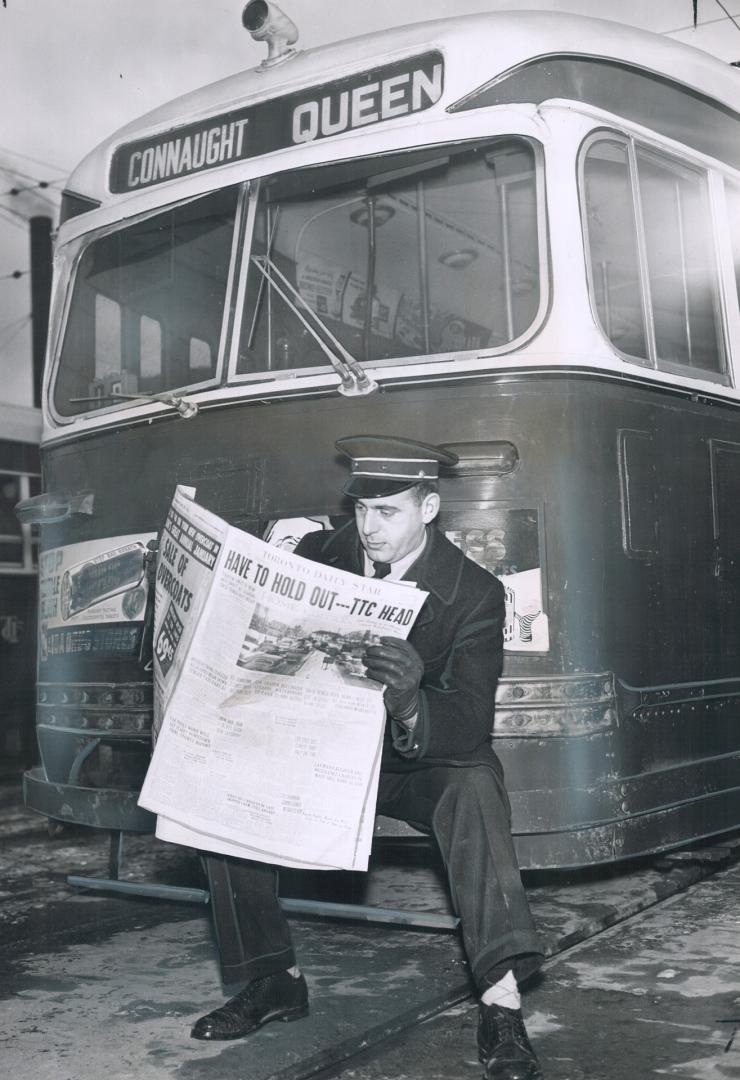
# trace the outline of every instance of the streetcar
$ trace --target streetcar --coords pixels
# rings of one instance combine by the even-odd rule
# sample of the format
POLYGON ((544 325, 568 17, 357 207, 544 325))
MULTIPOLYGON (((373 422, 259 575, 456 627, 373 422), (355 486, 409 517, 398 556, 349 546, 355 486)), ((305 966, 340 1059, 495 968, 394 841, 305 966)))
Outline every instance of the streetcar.
POLYGON ((460 459, 442 478, 440 528, 472 558, 498 575, 506 588, 505 660, 491 738, 505 769, 521 868, 589 866, 667 849, 735 828, 740 822, 740 305, 740 72, 701 51, 609 21, 539 12, 455 16, 302 51, 294 23, 272 3, 254 0, 244 8, 243 24, 268 50, 260 65, 168 103, 114 134, 79 165, 66 186, 57 243, 44 399, 43 494, 20 504, 21 519, 41 526, 37 731, 42 763, 24 778, 27 803, 52 818, 144 832, 153 823, 136 802, 151 744, 151 597, 145 563, 178 483, 195 489, 198 501, 236 526, 290 546, 304 531, 335 523, 352 511, 340 496, 344 471, 333 441, 352 432, 400 435, 450 447, 460 459))

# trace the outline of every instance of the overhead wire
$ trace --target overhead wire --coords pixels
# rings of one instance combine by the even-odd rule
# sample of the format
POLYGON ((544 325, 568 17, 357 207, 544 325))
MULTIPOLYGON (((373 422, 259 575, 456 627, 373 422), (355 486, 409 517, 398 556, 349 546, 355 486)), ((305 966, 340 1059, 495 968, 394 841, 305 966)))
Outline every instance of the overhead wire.
MULTIPOLYGON (((43 204, 44 207, 48 207, 49 212, 56 212, 58 205, 54 200, 42 195, 34 196, 39 204, 43 204)), ((27 221, 29 217, 34 215, 27 213, 23 213, 12 206, 5 203, 0 203, 1 207, 11 213, 13 213, 27 221)), ((0 195, 0 198, 4 198, 4 195, 0 195)))
POLYGON ((0 219, 26 232, 28 231, 28 221, 24 216, 11 208, 0 205, 0 219))
MULTIPOLYGON (((49 212, 56 212, 58 206, 58 202, 42 193, 36 193, 34 196, 36 203, 48 208, 49 212)), ((0 193, 0 199, 8 198, 12 198, 17 195, 34 189, 29 188, 5 191, 0 193)), ((23 213, 15 209, 11 204, 0 203, 0 207, 4 208, 9 212, 14 213, 26 220, 33 214, 23 213)))
POLYGON ((50 163, 10 149, 0 146, 0 153, 7 154, 13 157, 19 157, 38 165, 48 168, 55 172, 59 172, 64 176, 68 175, 70 169, 56 165, 50 163))
MULTIPOLYGON (((54 212, 58 206, 53 196, 58 196, 59 192, 53 189, 64 184, 67 171, 55 165, 0 147, 0 152, 11 157, 18 157, 62 175, 45 181, 38 177, 5 161, 0 162, 0 174, 11 187, 6 191, 0 193, 0 199, 6 200, 33 191, 37 201, 46 205, 54 212)), ((24 314, 0 326, 0 351, 5 351, 32 322, 32 314, 24 314)), ((0 205, 0 222, 11 224, 25 232, 28 230, 28 215, 21 212, 4 200, 0 205)), ((16 280, 29 274, 30 270, 16 270, 0 276, 0 281, 16 280)))
POLYGON ((733 15, 726 11, 726 10, 720 2, 720 0, 715 0, 726 14, 722 16, 712 19, 706 19, 696 24, 692 23, 671 29, 661 31, 662 35, 667 35, 700 28, 721 23, 729 19, 737 26, 735 19, 740 17, 740 13, 733 15))
MULTIPOLYGON (((18 195, 31 191, 43 192, 49 189, 53 189, 57 185, 65 182, 61 179, 53 180, 40 180, 36 177, 24 177, 22 182, 17 181, 17 177, 22 175, 4 167, 0 163, 0 176, 5 176, 6 182, 11 185, 6 192, 0 192, 0 196, 18 195), (33 180, 31 184, 23 182, 26 180, 33 180)), ((47 198, 42 193, 36 197, 47 198)))
MULTIPOLYGON (((51 194, 58 197, 58 192, 54 189, 55 185, 64 184, 64 178, 58 178, 47 180, 39 178, 0 161, 0 176, 7 176, 7 182, 12 185, 8 190, 0 193, 0 199, 11 198, 30 192, 34 192, 34 198, 49 207, 50 211, 56 211, 58 206, 58 200, 46 193, 51 190, 51 194), (18 177, 32 181, 32 183, 17 183, 18 177)), ((0 202, 0 208, 4 209, 11 213, 16 213, 15 208, 0 202)), ((24 221, 28 219, 28 214, 21 215, 24 221)))
POLYGON ((7 206, 3 204, 0 206, 0 210, 17 218, 25 222, 27 221, 26 216, 11 206, 7 206))
POLYGON ((715 0, 715 1, 731 22, 740 30, 740 24, 736 21, 736 17, 729 13, 723 3, 719 0, 715 0))
POLYGON ((15 329, 4 338, 0 338, 0 350, 7 348, 12 342, 31 321, 32 317, 30 313, 21 317, 16 321, 15 329))
POLYGON ((4 201, 0 201, 0 216, 5 221, 14 224, 19 228, 27 229, 30 219, 34 216, 46 216, 53 218, 58 209, 58 203, 41 196, 36 196, 38 203, 35 213, 21 211, 4 201))
POLYGON ((0 325, 0 334, 17 327, 19 324, 24 322, 30 316, 26 315, 21 315, 8 320, 0 325))
POLYGON ((20 187, 24 186, 26 181, 34 181, 29 187, 54 187, 65 183, 65 178, 61 177, 49 179, 40 179, 36 176, 15 170, 4 165, 0 159, 0 173, 4 174, 13 185, 20 187))
POLYGON ((21 177, 26 180, 35 180, 38 178, 32 174, 9 165, 0 163, 0 171, 1 171, 12 176, 16 176, 21 177))
POLYGON ((46 181, 31 177, 27 178, 34 180, 34 184, 21 184, 14 182, 18 174, 0 165, 0 175, 5 175, 12 186, 6 191, 0 192, 0 198, 15 197, 33 191, 35 199, 42 201, 51 208, 56 209, 57 204, 55 199, 45 193, 51 188, 55 196, 59 194, 53 189, 53 185, 65 182, 61 180, 46 181))
POLYGON ((50 186, 49 182, 41 180, 32 185, 20 186, 15 186, 4 192, 0 192, 0 197, 8 195, 12 195, 14 196, 28 191, 43 190, 50 186))

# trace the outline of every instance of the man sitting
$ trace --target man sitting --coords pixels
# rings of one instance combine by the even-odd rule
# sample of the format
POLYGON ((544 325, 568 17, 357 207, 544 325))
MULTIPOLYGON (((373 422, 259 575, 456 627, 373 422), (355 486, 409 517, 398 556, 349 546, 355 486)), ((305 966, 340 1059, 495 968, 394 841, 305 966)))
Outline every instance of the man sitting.
MULTIPOLYGON (((464 943, 480 998, 478 1045, 487 1080, 541 1080, 542 1075, 522 1022, 518 983, 540 968, 543 957, 520 878, 510 831, 510 809, 501 766, 491 746, 495 692, 503 657, 504 588, 496 578, 463 555, 432 523, 440 508, 437 480, 439 465, 455 465, 456 456, 441 448, 400 438, 361 436, 338 439, 337 448, 351 460, 351 476, 343 490, 354 503, 354 521, 338 530, 310 533, 300 543, 295 553, 320 563, 366 576, 411 581, 429 594, 407 641, 387 637, 365 651, 366 674, 383 684, 387 719, 376 812, 408 822, 435 836, 447 871, 452 901, 461 920, 464 943)), ((224 981, 247 981, 246 987, 222 1007, 198 1020, 191 1031, 194 1038, 215 1040, 241 1038, 271 1020, 294 1020, 308 1013, 307 985, 297 966, 290 931, 277 897, 277 869, 272 866, 210 853, 206 857, 212 905, 224 981)))

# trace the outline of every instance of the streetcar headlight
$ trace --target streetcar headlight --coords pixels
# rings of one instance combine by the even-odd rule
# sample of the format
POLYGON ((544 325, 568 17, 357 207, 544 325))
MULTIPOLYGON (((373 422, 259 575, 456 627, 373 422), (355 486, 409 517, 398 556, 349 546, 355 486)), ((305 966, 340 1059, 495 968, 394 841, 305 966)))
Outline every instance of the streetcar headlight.
POLYGON ((259 67, 268 67, 283 62, 297 53, 291 46, 298 40, 298 29, 292 21, 277 5, 266 0, 252 0, 243 8, 242 23, 256 41, 266 41, 268 48, 268 56, 259 67))
POLYGON ((23 524, 38 525, 49 524, 62 521, 74 514, 93 514, 94 495, 91 491, 72 493, 45 492, 17 503, 14 509, 16 517, 23 524))

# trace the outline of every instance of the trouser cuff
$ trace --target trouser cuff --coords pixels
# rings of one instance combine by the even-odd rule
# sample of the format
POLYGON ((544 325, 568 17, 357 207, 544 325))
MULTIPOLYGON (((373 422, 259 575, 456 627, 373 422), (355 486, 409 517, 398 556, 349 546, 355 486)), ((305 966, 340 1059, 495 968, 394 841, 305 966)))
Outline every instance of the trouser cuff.
POLYGON ((500 938, 480 952, 472 962, 472 973, 476 986, 481 993, 502 978, 508 970, 513 970, 518 983, 522 983, 540 968, 545 958, 539 936, 534 931, 515 931, 500 938))
POLYGON ((223 982, 227 984, 242 982, 247 982, 285 971, 296 965, 296 957, 293 949, 289 948, 276 953, 232 964, 221 964, 221 971, 223 982))

